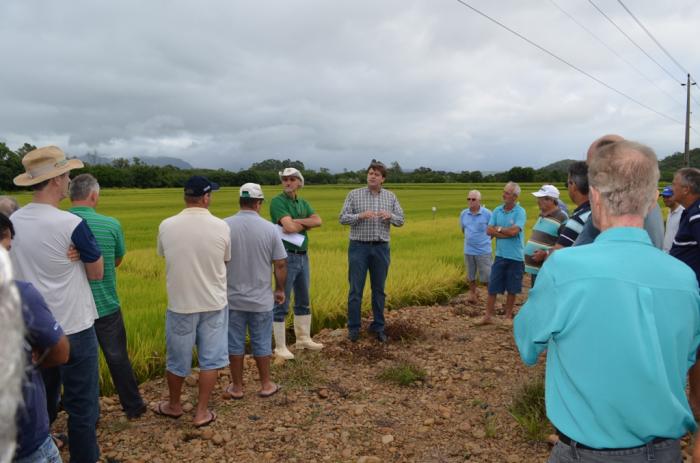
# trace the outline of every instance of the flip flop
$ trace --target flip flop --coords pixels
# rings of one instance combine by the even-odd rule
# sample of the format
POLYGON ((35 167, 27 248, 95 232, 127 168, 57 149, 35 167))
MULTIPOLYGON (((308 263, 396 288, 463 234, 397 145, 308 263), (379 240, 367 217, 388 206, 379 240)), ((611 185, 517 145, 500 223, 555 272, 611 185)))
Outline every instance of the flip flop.
POLYGON ((217 415, 216 414, 213 410, 209 410, 210 416, 210 418, 202 422, 198 423, 193 423, 196 428, 200 428, 206 426, 207 426, 212 423, 217 419, 217 415))
POLYGON ((231 389, 231 385, 229 385, 226 389, 223 396, 226 399, 239 400, 243 399, 245 394, 242 390, 239 395, 235 395, 235 394, 231 389))
POLYGON ((67 434, 63 433, 53 433, 52 432, 51 437, 53 439, 54 443, 60 452, 61 451, 68 446, 68 438, 67 434))
POLYGON ((259 392, 258 391, 258 396, 261 398, 268 398, 272 396, 278 392, 282 389, 282 386, 278 384, 275 384, 275 389, 272 391, 267 393, 259 392))
POLYGON ((156 408, 153 409, 153 412, 158 415, 170 418, 172 419, 176 419, 180 418, 183 414, 182 412, 178 414, 174 414, 168 413, 164 411, 163 406, 168 403, 166 402, 159 402, 156 408))

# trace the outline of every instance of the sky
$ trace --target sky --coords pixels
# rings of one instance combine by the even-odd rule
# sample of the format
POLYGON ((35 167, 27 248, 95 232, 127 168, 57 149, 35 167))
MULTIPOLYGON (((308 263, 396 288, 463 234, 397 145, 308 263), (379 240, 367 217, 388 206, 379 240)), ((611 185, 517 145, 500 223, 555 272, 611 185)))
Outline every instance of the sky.
MULTIPOLYGON (((197 167, 239 169, 268 158, 300 160, 309 168, 361 169, 374 157, 387 163, 397 161, 406 170, 424 166, 436 170, 498 172, 514 166, 540 167, 565 158, 581 159, 593 139, 610 132, 650 145, 661 158, 684 149, 686 73, 700 75, 700 52, 691 43, 700 22, 700 1, 680 0, 463 0, 590 76, 586 76, 454 0, 190 0, 72 0, 0 1, 0 140, 14 150, 26 142, 39 146, 56 144, 73 157, 95 152, 105 157, 174 156, 197 167), (672 61, 623 8, 624 4, 676 62, 672 61), (639 48, 593 6, 603 11, 639 48)), ((700 146, 700 118, 693 113, 691 118, 690 147, 700 146)), ((700 89, 695 85, 690 110, 700 112, 700 89)))

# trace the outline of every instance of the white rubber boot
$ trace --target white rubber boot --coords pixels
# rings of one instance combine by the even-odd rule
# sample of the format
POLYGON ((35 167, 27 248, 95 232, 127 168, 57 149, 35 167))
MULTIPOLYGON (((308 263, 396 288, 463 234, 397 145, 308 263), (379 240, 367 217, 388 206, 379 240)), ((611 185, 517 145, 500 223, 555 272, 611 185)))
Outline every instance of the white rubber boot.
POLYGON ((311 329, 311 315, 304 315, 302 316, 294 315, 294 327, 296 338, 295 348, 299 350, 307 349, 315 351, 321 350, 324 347, 323 344, 317 343, 313 341, 310 335, 311 329))
POLYGON ((286 322, 273 322, 273 332, 275 340, 275 344, 274 355, 285 360, 290 360, 294 359, 294 355, 289 351, 286 345, 286 322))

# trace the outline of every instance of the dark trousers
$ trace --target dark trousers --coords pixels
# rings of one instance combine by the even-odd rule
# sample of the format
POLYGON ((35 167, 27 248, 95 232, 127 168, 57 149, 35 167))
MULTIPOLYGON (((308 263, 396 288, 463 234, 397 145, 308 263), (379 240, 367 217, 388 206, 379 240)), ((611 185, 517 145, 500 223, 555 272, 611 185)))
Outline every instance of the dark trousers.
POLYGON ((348 330, 357 332, 361 325, 361 305, 366 277, 368 272, 370 276, 373 319, 369 329, 374 332, 383 332, 385 324, 384 317, 385 294, 384 289, 390 263, 390 250, 389 243, 369 243, 358 241, 350 241, 348 253, 349 273, 348 320, 348 330))
POLYGON ((122 408, 128 417, 133 417, 141 414, 144 403, 139 391, 137 382, 128 356, 126 334, 121 309, 114 313, 95 320, 95 330, 100 347, 103 353, 115 387, 117 391, 122 408))
POLYGON ((96 426, 99 415, 98 384, 98 358, 97 343, 94 327, 67 336, 70 346, 70 355, 67 363, 57 367, 41 370, 46 389, 48 414, 51 424, 57 416, 61 390, 63 385, 63 407, 68 415, 68 430, 70 457, 70 462, 83 463, 93 463, 99 460, 99 451, 96 435, 96 426))

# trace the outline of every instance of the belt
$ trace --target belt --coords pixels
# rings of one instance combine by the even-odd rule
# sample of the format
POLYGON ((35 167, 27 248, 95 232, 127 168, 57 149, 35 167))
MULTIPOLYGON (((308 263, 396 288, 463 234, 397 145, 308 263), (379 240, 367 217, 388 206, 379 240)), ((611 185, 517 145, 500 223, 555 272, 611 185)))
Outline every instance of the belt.
POLYGON ((386 241, 368 241, 352 240, 353 242, 366 245, 379 245, 388 244, 388 242, 386 241))
POLYGON ((305 250, 286 250, 289 255, 289 253, 293 254, 302 255, 306 255, 307 253, 307 251, 305 250))
MULTIPOLYGON (((655 445, 667 441, 676 439, 664 438, 657 437, 650 441, 649 443, 633 447, 625 448, 592 448, 578 442, 576 442, 576 448, 585 450, 602 451, 619 451, 632 450, 641 448, 645 447, 650 444, 655 445)), ((556 434, 558 435, 560 442, 570 447, 574 441, 566 435, 560 431, 556 429, 556 434)))

